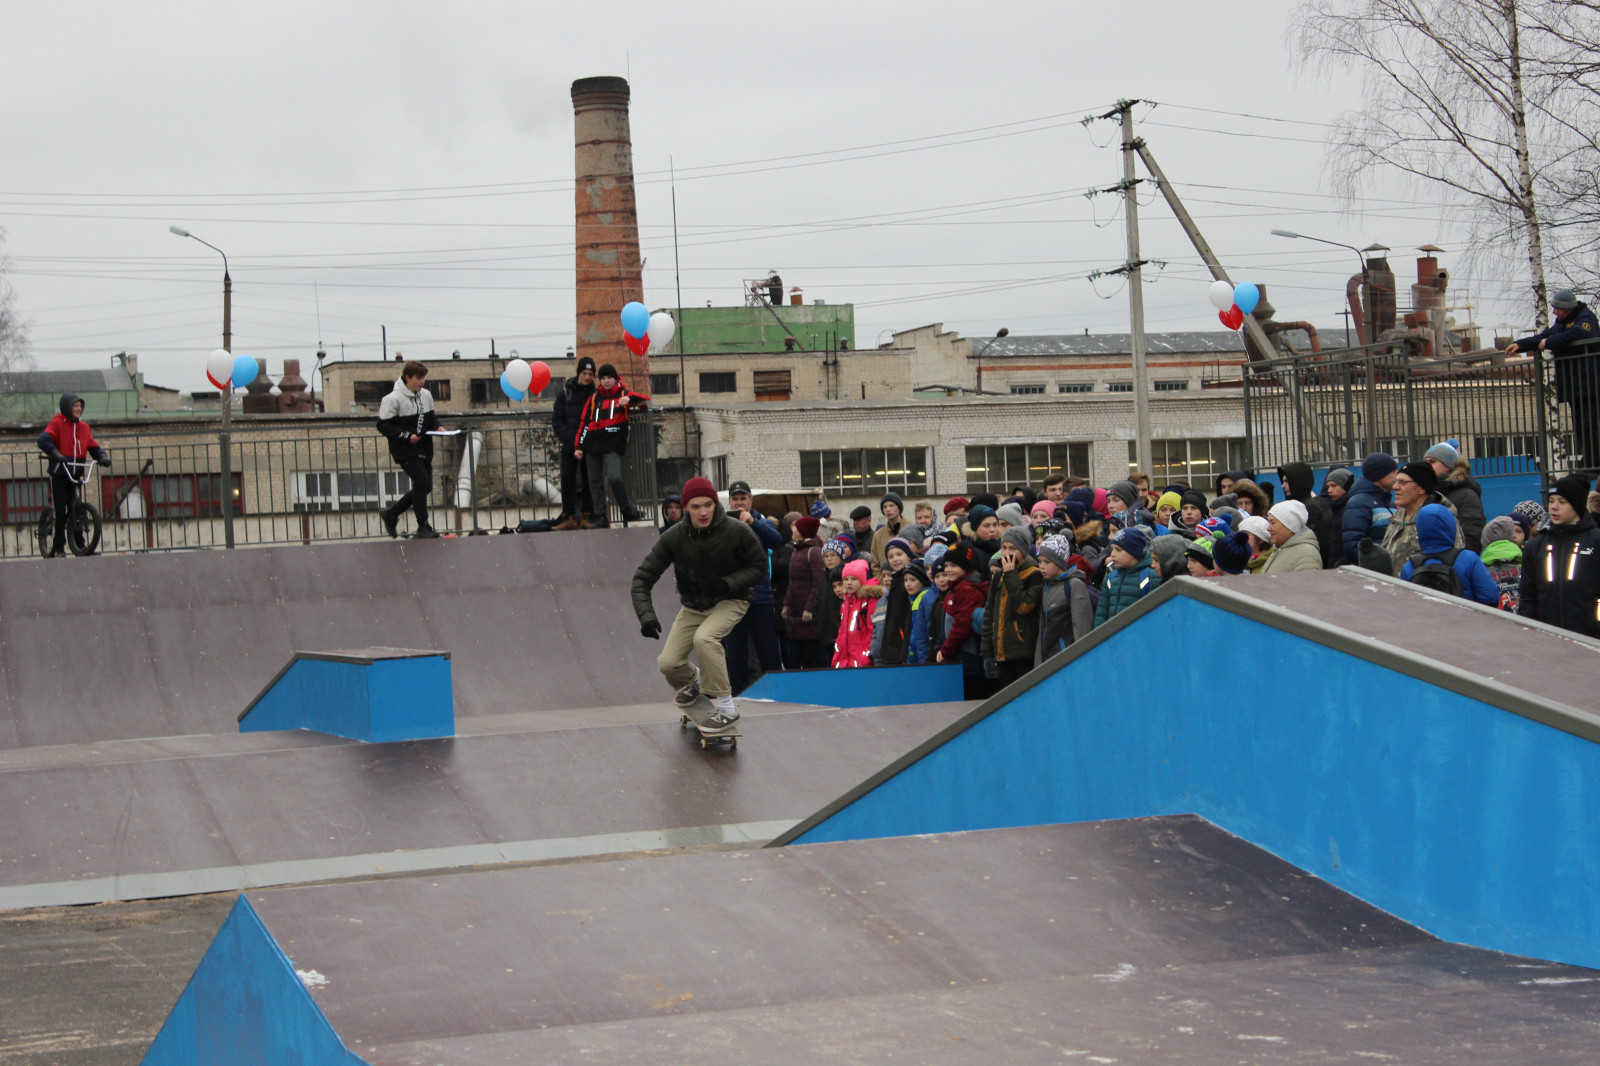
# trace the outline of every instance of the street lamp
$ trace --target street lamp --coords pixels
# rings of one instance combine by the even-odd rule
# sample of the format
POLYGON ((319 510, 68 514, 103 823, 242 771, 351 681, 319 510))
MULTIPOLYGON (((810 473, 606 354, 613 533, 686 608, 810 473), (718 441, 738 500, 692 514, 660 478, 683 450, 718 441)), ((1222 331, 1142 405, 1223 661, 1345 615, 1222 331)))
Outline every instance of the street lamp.
POLYGON ((979 396, 983 396, 982 375, 982 357, 989 347, 998 340, 1005 337, 1009 334, 1009 328, 1003 327, 997 331, 994 337, 988 340, 979 350, 976 357, 977 361, 976 378, 976 391, 979 396))
MULTIPOLYGON (((233 493, 231 463, 231 416, 232 384, 230 379, 228 387, 222 390, 222 422, 219 437, 222 506, 223 510, 225 547, 232 550, 235 546, 232 497, 233 493)), ((182 238, 193 239, 216 252, 222 257, 224 265, 223 308, 223 349, 231 353, 231 278, 226 255, 221 249, 198 237, 185 228, 171 223, 169 232, 182 238)))
MULTIPOLYGON (((1367 274, 1368 268, 1366 260, 1361 250, 1351 245, 1284 229, 1273 228, 1270 233, 1276 236, 1294 239, 1306 239, 1325 244, 1346 248, 1357 254, 1363 276, 1367 274)), ((1376 301, 1372 299, 1370 282, 1367 303, 1374 305, 1367 308, 1368 328, 1368 343, 1376 343, 1376 301)))

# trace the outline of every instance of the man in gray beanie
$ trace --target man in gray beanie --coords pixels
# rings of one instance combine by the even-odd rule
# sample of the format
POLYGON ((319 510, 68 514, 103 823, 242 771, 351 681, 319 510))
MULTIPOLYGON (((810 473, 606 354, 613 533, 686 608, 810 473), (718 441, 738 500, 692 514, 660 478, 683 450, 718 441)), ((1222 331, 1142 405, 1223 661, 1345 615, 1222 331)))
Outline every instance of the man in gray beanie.
POLYGON ((1550 300, 1556 321, 1539 333, 1515 341, 1505 349, 1507 355, 1533 351, 1546 351, 1553 357, 1557 400, 1571 405, 1576 453, 1573 458, 1580 468, 1592 470, 1600 466, 1600 400, 1600 346, 1593 343, 1600 339, 1600 323, 1591 307, 1577 299, 1572 289, 1563 287, 1550 300))

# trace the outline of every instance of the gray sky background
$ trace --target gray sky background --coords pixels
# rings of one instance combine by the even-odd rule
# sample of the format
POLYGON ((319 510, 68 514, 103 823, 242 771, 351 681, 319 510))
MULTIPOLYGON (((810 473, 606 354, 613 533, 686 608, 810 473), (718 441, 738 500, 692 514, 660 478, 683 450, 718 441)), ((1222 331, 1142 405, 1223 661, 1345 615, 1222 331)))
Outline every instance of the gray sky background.
MULTIPOLYGON (((1127 331, 1127 298, 1117 281, 1082 277, 1123 262, 1125 233, 1115 197, 1082 194, 1121 177, 1114 123, 1078 124, 1123 96, 1160 101, 1137 125, 1234 277, 1266 283, 1279 316, 1342 330, 1343 281, 1357 266, 1352 252, 1268 235, 1277 226, 1355 244, 1388 243, 1403 286, 1418 244, 1463 247, 1428 191, 1377 181, 1355 216, 1341 210, 1324 181, 1323 125, 1358 99, 1356 79, 1296 76, 1283 42, 1289 4, 1264 0, 1214 4, 930 3, 913 4, 280 3, 267 5, 53 3, 11 5, 0 41, 0 213, 13 284, 41 369, 103 366, 115 351, 135 351, 153 384, 204 389, 203 353, 220 344, 220 260, 166 230, 175 221, 228 252, 234 280, 234 350, 266 357, 275 377, 285 356, 311 361, 319 336, 332 357, 375 358, 384 324, 392 350, 423 359, 517 349, 525 358, 559 358, 573 338, 571 80, 604 73, 629 76, 647 304, 674 305, 669 158, 675 165, 683 303, 741 303, 741 281, 775 269, 808 297, 857 305, 857 346, 872 347, 894 330, 938 321, 965 334, 1127 331)), ((1204 295, 1209 278, 1164 205, 1143 190, 1143 255, 1170 263, 1145 290, 1149 329, 1221 329, 1204 295)), ((1480 323, 1532 321, 1524 284, 1455 272, 1454 299, 1472 296, 1480 323)))

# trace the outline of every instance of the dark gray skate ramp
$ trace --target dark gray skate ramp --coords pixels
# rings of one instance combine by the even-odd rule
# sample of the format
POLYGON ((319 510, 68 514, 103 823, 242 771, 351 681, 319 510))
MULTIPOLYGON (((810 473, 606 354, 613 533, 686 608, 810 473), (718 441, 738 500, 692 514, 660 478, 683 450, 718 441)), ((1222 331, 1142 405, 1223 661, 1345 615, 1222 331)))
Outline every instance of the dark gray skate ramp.
POLYGON ((962 715, 970 703, 848 710, 754 705, 747 710, 746 741, 737 751, 700 751, 667 703, 600 710, 475 717, 470 734, 433 741, 367 744, 315 733, 277 732, 121 741, 0 752, 0 909, 98 902, 237 890, 258 886, 703 845, 754 845, 770 839, 862 776, 906 752, 962 715))
MULTIPOLYGON (((302 974, 315 974, 308 994, 348 1052, 371 1064, 634 1062, 1256 1062, 1557 1063, 1591 1061, 1600 984, 1595 973, 1446 945, 1196 818, 1178 817, 1054 826, 252 892, 250 917, 302 974)), ((209 981, 226 981, 226 968, 201 966, 209 981)), ((174 1015, 176 1027, 221 1021, 174 1015)))
MULTIPOLYGON (((502 536, 13 562, 0 567, 0 748, 236 731, 235 716, 295 652, 373 645, 447 649, 453 654, 456 716, 636 704, 663 687, 654 663, 660 644, 639 638, 628 591, 633 571, 656 537, 650 528, 565 534, 502 536)), ((670 576, 657 589, 658 609, 669 622, 677 603, 670 576)))

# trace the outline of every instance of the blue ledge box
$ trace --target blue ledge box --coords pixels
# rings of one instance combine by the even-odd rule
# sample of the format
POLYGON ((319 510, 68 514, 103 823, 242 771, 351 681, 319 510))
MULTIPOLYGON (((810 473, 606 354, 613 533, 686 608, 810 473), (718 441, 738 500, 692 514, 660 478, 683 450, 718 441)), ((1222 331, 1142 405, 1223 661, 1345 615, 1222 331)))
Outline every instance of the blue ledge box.
POLYGON ((368 742, 419 740, 454 736, 454 719, 450 652, 376 647, 318 652, 299 651, 238 717, 241 732, 305 729, 368 742))

